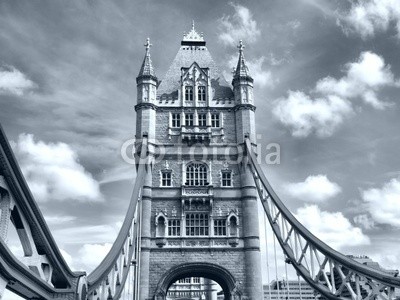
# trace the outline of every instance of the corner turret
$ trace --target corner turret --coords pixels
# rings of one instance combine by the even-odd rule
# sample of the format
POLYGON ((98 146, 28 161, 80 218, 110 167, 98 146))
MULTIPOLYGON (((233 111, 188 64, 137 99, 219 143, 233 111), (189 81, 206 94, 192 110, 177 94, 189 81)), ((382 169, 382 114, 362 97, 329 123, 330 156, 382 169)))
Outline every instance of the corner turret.
POLYGON ((237 66, 233 73, 233 78, 232 82, 235 100, 236 122, 237 143, 243 143, 246 137, 249 137, 252 142, 255 142, 256 135, 255 128, 255 117, 254 113, 256 108, 254 105, 253 86, 253 79, 250 75, 250 73, 245 61, 243 50, 244 46, 243 42, 240 40, 238 45, 239 55, 237 66))
POLYGON ((144 103, 148 102, 150 103, 154 103, 156 99, 157 91, 158 80, 155 73, 150 54, 150 47, 152 46, 148 37, 145 45, 146 49, 146 53, 139 73, 136 79, 138 94, 137 103, 144 103))

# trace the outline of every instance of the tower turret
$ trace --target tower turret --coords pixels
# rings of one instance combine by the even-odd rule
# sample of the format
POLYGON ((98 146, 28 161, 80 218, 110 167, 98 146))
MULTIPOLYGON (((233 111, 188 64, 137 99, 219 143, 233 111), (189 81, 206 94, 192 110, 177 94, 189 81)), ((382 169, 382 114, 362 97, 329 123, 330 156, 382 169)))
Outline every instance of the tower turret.
POLYGON ((233 78, 232 82, 234 93, 236 107, 237 141, 239 143, 243 142, 246 136, 250 137, 251 141, 255 142, 255 117, 254 113, 255 111, 253 91, 253 79, 251 76, 244 57, 244 49, 245 47, 241 39, 238 46, 239 56, 237 66, 233 73, 233 78))
POLYGON ((148 37, 145 44, 146 50, 145 56, 140 70, 138 75, 136 79, 137 87, 137 105, 134 107, 137 112, 137 129, 136 133, 138 139, 145 133, 149 134, 148 135, 149 139, 153 139, 155 136, 155 105, 157 93, 158 80, 155 73, 150 54, 150 47, 152 46, 148 37))
POLYGON ((157 89, 158 80, 155 73, 151 58, 150 52, 150 48, 152 45, 148 37, 145 45, 146 49, 145 56, 140 70, 138 75, 136 79, 138 90, 138 104, 143 102, 147 102, 154 103, 155 99, 156 99, 157 89))

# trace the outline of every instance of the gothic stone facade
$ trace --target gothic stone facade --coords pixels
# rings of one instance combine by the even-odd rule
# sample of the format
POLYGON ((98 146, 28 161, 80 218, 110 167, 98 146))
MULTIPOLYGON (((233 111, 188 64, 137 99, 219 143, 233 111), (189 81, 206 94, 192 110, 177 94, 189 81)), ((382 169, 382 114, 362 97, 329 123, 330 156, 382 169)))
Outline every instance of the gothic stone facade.
POLYGON ((151 61, 149 40, 146 45, 146 54, 137 79, 137 103, 135 107, 137 114, 136 138, 147 135, 152 147, 152 154, 155 159, 143 189, 140 270, 140 300, 165 299, 168 288, 175 281, 183 278, 196 276, 209 278, 219 283, 224 290, 226 299, 262 299, 261 265, 256 190, 249 170, 242 156, 246 136, 255 142, 255 131, 253 93, 253 80, 248 71, 243 54, 243 44, 239 44, 239 57, 232 84, 228 84, 209 53, 202 35, 193 29, 183 37, 179 51, 162 81, 157 78, 151 61), (229 156, 225 155, 229 149, 229 156))

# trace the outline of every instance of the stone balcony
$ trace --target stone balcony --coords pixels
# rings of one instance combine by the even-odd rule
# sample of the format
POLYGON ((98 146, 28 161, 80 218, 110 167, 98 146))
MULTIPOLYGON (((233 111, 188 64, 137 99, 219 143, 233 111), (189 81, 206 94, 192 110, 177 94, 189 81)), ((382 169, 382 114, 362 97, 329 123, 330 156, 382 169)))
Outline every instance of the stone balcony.
POLYGON ((212 135, 212 131, 210 126, 205 127, 195 126, 182 126, 181 129, 181 133, 182 141, 186 141, 190 143, 203 142, 209 142, 211 139, 212 135))
POLYGON ((182 188, 182 198, 209 198, 213 196, 213 186, 187 186, 183 185, 182 188))
POLYGON ((218 128, 213 128, 210 126, 188 126, 182 125, 182 127, 176 128, 169 127, 168 132, 169 137, 174 136, 180 136, 183 142, 187 142, 188 144, 203 143, 209 143, 213 137, 221 136, 222 138, 224 135, 224 130, 222 127, 218 128))

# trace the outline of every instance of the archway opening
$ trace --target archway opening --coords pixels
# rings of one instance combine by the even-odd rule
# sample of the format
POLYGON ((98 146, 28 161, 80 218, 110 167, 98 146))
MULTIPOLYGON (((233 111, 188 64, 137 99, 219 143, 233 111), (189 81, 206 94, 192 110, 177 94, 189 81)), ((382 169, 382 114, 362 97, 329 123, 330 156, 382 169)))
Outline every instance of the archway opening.
POLYGON ((202 277, 186 277, 177 280, 173 283, 172 283, 167 292, 166 300, 225 300, 224 292, 221 286, 216 282, 208 278, 202 277))
POLYGON ((159 300, 170 299, 178 299, 182 300, 195 299, 227 300, 236 299, 240 299, 241 292, 238 287, 238 284, 230 272, 224 268, 214 264, 197 262, 199 263, 186 263, 176 266, 165 273, 158 285, 155 299, 159 300), (181 286, 183 290, 190 288, 194 289, 195 285, 191 283, 201 282, 196 287, 201 287, 203 282, 204 291, 206 289, 206 285, 211 285, 212 287, 210 292, 207 298, 198 298, 199 293, 195 295, 188 293, 187 295, 181 294, 182 298, 175 297, 173 292, 178 289, 177 286, 181 286))

